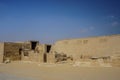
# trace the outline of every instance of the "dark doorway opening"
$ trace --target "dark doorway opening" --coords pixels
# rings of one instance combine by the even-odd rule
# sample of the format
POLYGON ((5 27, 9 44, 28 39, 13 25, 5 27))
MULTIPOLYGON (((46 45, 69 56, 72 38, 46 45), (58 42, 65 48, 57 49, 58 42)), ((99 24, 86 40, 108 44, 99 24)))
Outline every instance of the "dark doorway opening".
POLYGON ((20 61, 22 58, 22 48, 20 48, 19 51, 20 61))
POLYGON ((51 48, 51 45, 47 45, 46 48, 47 53, 49 53, 51 48))
POLYGON ((46 43, 45 48, 45 52, 43 56, 44 59, 43 59, 46 64, 47 61, 47 53, 49 53, 51 49, 51 45, 47 45, 46 43))
POLYGON ((47 54, 44 54, 44 62, 47 62, 47 54))
POLYGON ((22 48, 20 48, 19 50, 19 54, 21 57, 22 52, 22 48))
POLYGON ((31 49, 34 50, 35 50, 36 47, 38 43, 37 41, 31 41, 31 49))

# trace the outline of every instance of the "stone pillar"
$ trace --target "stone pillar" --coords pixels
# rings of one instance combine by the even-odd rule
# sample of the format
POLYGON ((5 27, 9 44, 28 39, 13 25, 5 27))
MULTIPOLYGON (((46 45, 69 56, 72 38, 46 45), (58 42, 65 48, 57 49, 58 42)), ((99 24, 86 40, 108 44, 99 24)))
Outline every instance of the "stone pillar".
POLYGON ((55 63, 55 55, 51 53, 47 53, 47 63, 55 63))
POLYGON ((0 63, 4 62, 3 61, 4 51, 4 43, 0 43, 0 63))

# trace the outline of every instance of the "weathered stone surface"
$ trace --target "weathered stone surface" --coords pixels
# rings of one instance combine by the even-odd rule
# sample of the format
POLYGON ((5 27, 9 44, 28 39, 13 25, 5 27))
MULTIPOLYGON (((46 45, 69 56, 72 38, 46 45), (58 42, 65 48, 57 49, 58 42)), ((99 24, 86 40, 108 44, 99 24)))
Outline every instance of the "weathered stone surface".
POLYGON ((0 43, 0 63, 4 62, 3 61, 4 49, 4 43, 0 43))
POLYGON ((55 42, 52 46, 48 44, 40 44, 36 43, 36 41, 33 41, 34 44, 34 42, 37 44, 32 45, 32 43, 30 42, 26 42, 18 43, 10 42, 0 43, 0 62, 3 62, 3 58, 9 58, 11 60, 21 60, 26 61, 41 62, 39 63, 45 62, 52 63, 62 61, 69 61, 67 62, 74 61, 87 61, 94 60, 94 61, 98 60, 98 61, 102 59, 105 63, 111 62, 115 64, 112 65, 116 65, 117 62, 118 64, 117 65, 120 65, 120 38, 120 34, 118 35, 105 36, 95 37, 84 38, 76 39, 62 40, 55 42), (59 54, 57 56, 56 58, 56 53, 59 54), (33 47, 35 48, 33 50, 32 46, 33 47))
POLYGON ((55 63, 55 55, 51 53, 47 53, 47 63, 55 63))
POLYGON ((110 56, 116 55, 116 54, 120 56, 120 35, 110 35, 112 36, 108 36, 92 37, 88 38, 74 39, 65 40, 57 41, 54 45, 52 49, 53 52, 62 53, 69 55, 72 55, 73 57, 73 59, 78 59, 82 58, 86 59, 84 58, 89 58, 93 56, 97 57, 110 56))
POLYGON ((22 43, 18 43, 10 42, 5 42, 4 45, 4 59, 8 58, 13 61, 17 60, 21 60, 20 48, 21 50, 22 48, 22 43))

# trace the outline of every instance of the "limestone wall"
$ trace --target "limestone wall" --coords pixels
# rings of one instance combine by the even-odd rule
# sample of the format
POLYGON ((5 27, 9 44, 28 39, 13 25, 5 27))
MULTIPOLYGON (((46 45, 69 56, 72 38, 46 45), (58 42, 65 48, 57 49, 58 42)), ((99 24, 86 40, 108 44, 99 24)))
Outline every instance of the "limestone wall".
POLYGON ((38 62, 42 62, 40 63, 44 62, 44 45, 40 44, 36 46, 35 50, 23 50, 22 53, 22 59, 20 60, 25 61, 29 61, 38 62), (27 52, 27 56, 26 54, 27 52))
POLYGON ((55 55, 51 53, 47 53, 47 63, 55 63, 55 55))
POLYGON ((112 35, 110 36, 106 36, 96 37, 84 38, 78 39, 74 39, 64 40, 58 41, 54 44, 52 48, 52 52, 62 53, 66 53, 65 54, 74 56, 74 58, 78 58, 82 56, 89 56, 87 57, 92 56, 109 56, 109 55, 111 56, 116 55, 120 56, 120 35, 112 35))
POLYGON ((42 64, 43 60, 43 54, 39 53, 29 52, 29 57, 30 61, 37 62, 41 62, 42 64))
POLYGON ((4 43, 0 43, 0 63, 4 62, 3 61, 4 48, 4 43))
POLYGON ((4 45, 4 59, 8 58, 13 61, 17 60, 21 60, 21 58, 20 49, 21 49, 23 44, 21 43, 17 43, 9 42, 5 42, 4 45))

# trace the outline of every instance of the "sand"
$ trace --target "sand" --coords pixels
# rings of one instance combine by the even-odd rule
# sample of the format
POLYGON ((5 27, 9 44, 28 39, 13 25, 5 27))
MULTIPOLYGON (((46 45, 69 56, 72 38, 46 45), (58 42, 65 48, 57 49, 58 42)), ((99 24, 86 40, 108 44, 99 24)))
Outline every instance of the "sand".
POLYGON ((74 66, 70 64, 42 64, 38 63, 24 62, 11 62, 13 63, 5 64, 0 64, 0 80, 120 80, 120 67, 86 67, 74 66))

